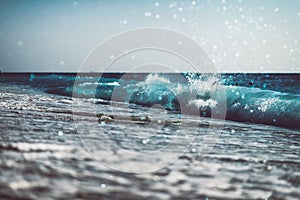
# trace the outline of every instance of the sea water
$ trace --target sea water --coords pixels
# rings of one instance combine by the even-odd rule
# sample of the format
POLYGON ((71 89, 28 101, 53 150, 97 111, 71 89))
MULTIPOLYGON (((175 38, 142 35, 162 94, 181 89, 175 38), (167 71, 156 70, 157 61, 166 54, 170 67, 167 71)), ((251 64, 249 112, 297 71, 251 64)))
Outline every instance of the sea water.
POLYGON ((193 74, 189 73, 173 74, 129 74, 115 73, 105 74, 39 73, 7 74, 1 73, 0 78, 1 85, 0 92, 0 140, 0 199, 125 199, 227 199, 298 199, 300 194, 298 190, 300 182, 300 93, 300 74, 193 74), (214 140, 207 139, 212 131, 214 140), (85 129, 78 129, 79 122, 85 129), (209 143, 211 148, 203 148, 209 143), (166 157, 175 158, 166 161, 166 157), (132 154, 126 155, 124 151, 132 154))

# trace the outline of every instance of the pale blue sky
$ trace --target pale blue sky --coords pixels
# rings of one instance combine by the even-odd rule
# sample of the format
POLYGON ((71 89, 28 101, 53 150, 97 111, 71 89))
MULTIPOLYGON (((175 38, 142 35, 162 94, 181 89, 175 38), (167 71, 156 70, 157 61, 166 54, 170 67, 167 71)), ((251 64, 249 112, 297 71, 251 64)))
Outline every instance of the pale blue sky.
POLYGON ((77 71, 83 60, 96 45, 107 38, 120 32, 142 27, 161 27, 178 31, 189 36, 199 43, 214 61, 220 71, 233 72, 251 71, 256 72, 278 71, 300 72, 300 0, 219 0, 179 1, 140 1, 136 0, 124 1, 76 1, 58 0, 50 1, 26 0, 22 1, 2 0, 0 4, 0 70, 5 71, 77 71))

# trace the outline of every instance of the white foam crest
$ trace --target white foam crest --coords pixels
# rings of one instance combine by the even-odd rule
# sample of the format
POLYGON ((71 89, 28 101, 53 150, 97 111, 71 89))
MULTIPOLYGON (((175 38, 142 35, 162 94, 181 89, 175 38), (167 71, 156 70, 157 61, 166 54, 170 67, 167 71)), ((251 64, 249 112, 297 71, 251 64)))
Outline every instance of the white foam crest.
POLYGON ((219 84, 218 79, 215 77, 211 77, 207 79, 209 80, 193 79, 189 79, 190 87, 190 92, 195 94, 198 95, 206 96, 210 94, 211 93, 215 92, 217 87, 219 84))
POLYGON ((194 105, 199 108, 201 107, 205 107, 207 106, 213 108, 218 104, 218 102, 212 99, 205 100, 199 99, 195 99, 197 100, 193 100, 189 101, 189 105, 194 105))
POLYGON ((164 83, 168 84, 171 83, 169 79, 165 77, 163 77, 158 74, 149 74, 145 80, 144 82, 147 84, 148 83, 164 83))
POLYGON ((256 105, 260 111, 261 110, 262 112, 266 112, 269 109, 280 100, 279 99, 277 96, 276 98, 272 97, 270 98, 264 99, 264 101, 258 101, 257 100, 256 105))
POLYGON ((119 86, 119 83, 117 82, 106 82, 108 83, 104 82, 106 83, 98 82, 85 82, 79 85, 88 86, 99 86, 97 85, 101 86, 103 85, 106 86, 104 85, 113 86, 119 86))

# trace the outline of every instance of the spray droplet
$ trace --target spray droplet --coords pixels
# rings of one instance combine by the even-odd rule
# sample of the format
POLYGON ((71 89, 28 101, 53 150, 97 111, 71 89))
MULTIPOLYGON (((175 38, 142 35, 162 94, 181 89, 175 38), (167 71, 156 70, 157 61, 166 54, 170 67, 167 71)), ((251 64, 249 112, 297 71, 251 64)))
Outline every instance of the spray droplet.
POLYGON ((23 42, 24 41, 21 40, 17 41, 17 45, 21 47, 22 45, 23 47, 23 42))
POLYGON ((122 20, 121 19, 120 24, 123 24, 125 25, 129 22, 127 20, 122 20))
POLYGON ((150 12, 146 12, 144 13, 145 17, 149 17, 152 16, 152 13, 150 12))

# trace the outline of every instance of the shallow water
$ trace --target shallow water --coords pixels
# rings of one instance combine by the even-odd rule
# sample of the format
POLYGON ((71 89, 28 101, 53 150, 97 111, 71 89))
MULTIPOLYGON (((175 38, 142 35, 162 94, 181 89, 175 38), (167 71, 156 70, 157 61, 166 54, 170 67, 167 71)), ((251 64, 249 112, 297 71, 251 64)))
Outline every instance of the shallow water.
POLYGON ((80 107, 86 108, 86 112, 72 115, 74 98, 64 96, 60 96, 44 93, 31 87, 9 84, 2 84, 0 91, 0 139, 0 199, 299 199, 300 173, 300 131, 272 126, 238 122, 217 120, 186 115, 181 115, 179 120, 177 113, 168 113, 167 117, 161 114, 161 109, 148 109, 137 106, 131 106, 128 113, 128 106, 120 103, 114 106, 114 118, 112 122, 97 120, 103 115, 111 115, 110 103, 103 101, 96 102, 91 99, 81 99, 80 107), (87 132, 78 133, 74 121, 79 120, 87 132), (89 108, 93 108, 94 105, 99 117, 90 115, 89 108), (207 139, 207 131, 213 130, 213 138, 207 139), (211 151, 205 149, 205 144, 215 145, 211 151), (121 170, 136 172, 153 171, 148 173, 126 173, 121 170), (151 115, 151 120, 146 120, 145 116, 151 115))

